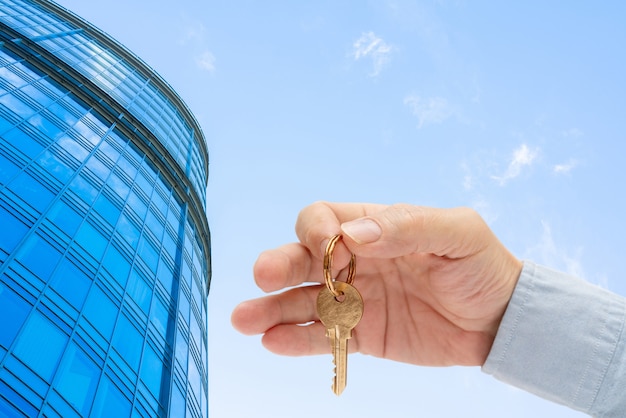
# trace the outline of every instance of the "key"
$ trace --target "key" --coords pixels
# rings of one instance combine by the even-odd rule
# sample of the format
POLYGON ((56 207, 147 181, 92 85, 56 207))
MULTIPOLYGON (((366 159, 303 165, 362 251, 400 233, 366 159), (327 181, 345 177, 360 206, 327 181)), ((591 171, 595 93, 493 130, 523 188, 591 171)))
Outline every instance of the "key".
POLYGON ((333 381, 332 389, 336 396, 340 396, 347 384, 347 365, 348 341, 351 337, 352 330, 359 322, 362 316, 364 307, 362 298, 358 291, 351 285, 345 282, 335 281, 334 288, 341 295, 337 297, 324 285, 317 298, 317 310, 319 318, 327 330, 326 335, 329 339, 333 356, 333 361, 335 365, 335 375, 333 381))

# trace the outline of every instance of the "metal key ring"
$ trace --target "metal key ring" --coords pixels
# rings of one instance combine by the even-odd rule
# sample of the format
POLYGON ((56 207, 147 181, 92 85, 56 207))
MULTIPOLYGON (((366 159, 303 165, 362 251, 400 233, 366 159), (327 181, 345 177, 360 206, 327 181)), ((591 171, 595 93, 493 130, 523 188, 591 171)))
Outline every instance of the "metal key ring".
MULTIPOLYGON (((325 249, 323 265, 325 281, 328 289, 335 297, 341 296, 342 292, 336 290, 333 283, 332 272, 332 256, 337 242, 342 238, 339 234, 332 237, 329 241, 325 249)), ((353 283, 356 271, 356 256, 352 253, 346 283, 351 284, 353 283)))

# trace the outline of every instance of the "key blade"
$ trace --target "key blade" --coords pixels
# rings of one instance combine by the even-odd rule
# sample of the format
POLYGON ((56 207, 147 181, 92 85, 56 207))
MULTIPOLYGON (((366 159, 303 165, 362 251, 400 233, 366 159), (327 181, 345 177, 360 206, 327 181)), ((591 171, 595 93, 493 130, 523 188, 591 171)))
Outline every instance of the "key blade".
POLYGON ((333 360, 335 364, 335 374, 332 388, 334 393, 338 396, 342 394, 347 384, 347 370, 348 348, 348 341, 351 337, 351 329, 347 329, 339 326, 335 326, 334 341, 333 360))
POLYGON ((337 394, 336 390, 337 384, 336 380, 337 378, 337 360, 336 356, 337 350, 337 345, 338 341, 336 337, 336 326, 331 328, 327 328, 326 335, 330 343, 331 353, 333 356, 333 363, 335 366, 333 370, 333 382, 331 388, 335 394, 337 394))

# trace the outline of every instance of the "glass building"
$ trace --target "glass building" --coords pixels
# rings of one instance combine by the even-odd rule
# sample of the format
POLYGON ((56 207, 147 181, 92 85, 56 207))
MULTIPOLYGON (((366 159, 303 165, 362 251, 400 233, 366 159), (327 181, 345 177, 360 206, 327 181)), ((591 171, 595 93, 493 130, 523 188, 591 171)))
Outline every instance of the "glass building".
POLYGON ((208 417, 207 305, 210 271, 210 235, 205 213, 208 155, 199 124, 173 89, 140 59, 103 32, 53 2, 42 0, 0 0, 0 417, 208 417))

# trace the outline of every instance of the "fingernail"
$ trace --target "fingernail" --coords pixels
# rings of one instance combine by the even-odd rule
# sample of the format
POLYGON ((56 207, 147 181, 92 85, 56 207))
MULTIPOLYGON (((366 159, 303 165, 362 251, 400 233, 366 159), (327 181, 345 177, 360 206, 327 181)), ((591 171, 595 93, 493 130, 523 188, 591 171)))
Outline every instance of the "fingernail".
POLYGON ((341 226, 342 231, 353 240, 359 244, 365 244, 374 242, 378 240, 382 234, 382 229, 377 223, 370 219, 361 219, 344 223, 341 226))

